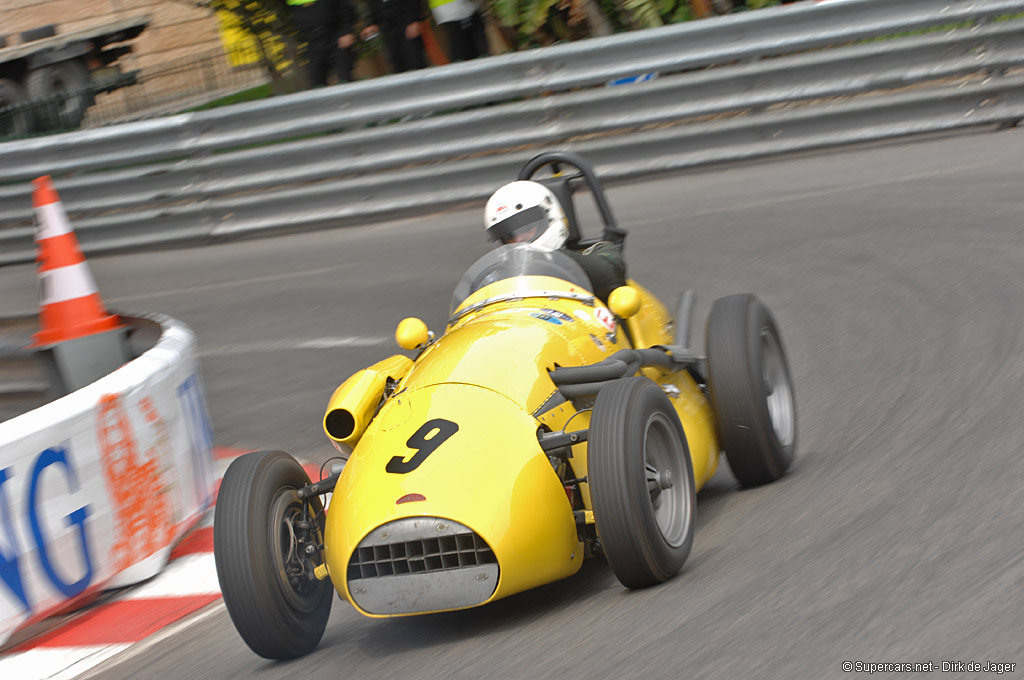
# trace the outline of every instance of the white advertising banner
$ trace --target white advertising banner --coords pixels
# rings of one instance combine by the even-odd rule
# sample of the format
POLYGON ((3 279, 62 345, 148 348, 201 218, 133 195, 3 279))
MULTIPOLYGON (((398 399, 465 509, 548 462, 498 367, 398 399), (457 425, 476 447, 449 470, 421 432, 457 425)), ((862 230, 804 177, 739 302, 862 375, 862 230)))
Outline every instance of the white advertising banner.
POLYGON ((149 315, 163 327, 158 343, 138 358, 88 386, 0 425, 0 645, 16 630, 72 605, 99 590, 123 586, 152 577, 166 564, 172 546, 202 515, 212 500, 212 435, 199 374, 195 335, 184 325, 165 316, 149 315))

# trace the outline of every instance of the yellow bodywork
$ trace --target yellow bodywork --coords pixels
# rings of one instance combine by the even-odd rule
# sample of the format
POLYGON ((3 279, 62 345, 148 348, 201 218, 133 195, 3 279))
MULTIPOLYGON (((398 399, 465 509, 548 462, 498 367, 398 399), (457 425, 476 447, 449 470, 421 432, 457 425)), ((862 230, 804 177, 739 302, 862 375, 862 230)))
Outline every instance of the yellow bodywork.
MULTIPOLYGON (((335 589, 365 615, 382 615, 362 607, 350 588, 349 562, 362 541, 375 540, 375 531, 407 518, 437 518, 466 526, 485 541, 497 560, 497 585, 486 600, 444 609, 474 606, 572 575, 579 569, 586 550, 566 490, 537 440, 538 428, 580 430, 589 426, 590 411, 563 399, 546 373, 557 367, 593 364, 621 349, 670 343, 671 317, 652 294, 631 281, 640 299, 640 309, 621 326, 600 301, 547 295, 556 292, 581 298, 590 294, 556 278, 529 276, 492 283, 462 301, 443 335, 427 346, 410 366, 398 366, 397 356, 367 369, 374 378, 354 376, 335 393, 327 413, 348 402, 372 420, 352 441, 356 443, 329 505, 325 533, 326 564, 335 589), (393 378, 401 371, 403 376, 390 395, 383 395, 382 372, 393 378), (543 292, 545 297, 530 297, 529 290, 543 292)), ((644 369, 644 373, 665 387, 679 415, 688 439, 697 490, 714 474, 719 452, 709 403, 688 373, 644 369)), ((586 443, 573 446, 570 477, 586 477, 586 443)), ((589 490, 583 482, 581 518, 593 525, 589 490)), ((426 611, 389 611, 385 616, 426 611)))
POLYGON ((413 514, 459 521, 476 531, 494 551, 502 570, 494 599, 569 576, 579 568, 584 552, 578 537, 569 501, 553 469, 537 445, 534 420, 516 404, 492 390, 463 384, 442 384, 401 393, 388 402, 355 449, 333 494, 327 521, 325 539, 328 568, 337 589, 351 601, 346 574, 347 563, 355 546, 372 530, 391 521, 413 514), (459 430, 410 474, 386 473, 386 465, 393 456, 409 452, 404 443, 421 424, 435 417, 446 417, 459 424, 459 430), (422 494, 426 501, 397 505, 395 501, 409 493, 422 494), (486 413, 488 417, 472 417, 473 412, 486 413))

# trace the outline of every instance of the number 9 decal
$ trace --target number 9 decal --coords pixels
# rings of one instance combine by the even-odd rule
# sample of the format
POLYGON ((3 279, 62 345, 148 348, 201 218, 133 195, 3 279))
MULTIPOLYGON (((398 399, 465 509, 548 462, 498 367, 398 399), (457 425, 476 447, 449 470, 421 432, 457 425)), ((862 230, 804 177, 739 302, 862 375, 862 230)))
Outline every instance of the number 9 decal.
POLYGON ((406 446, 417 451, 410 459, 405 460, 400 456, 395 456, 390 459, 386 466, 387 473, 404 474, 413 471, 434 451, 458 431, 458 425, 448 420, 438 418, 426 422, 406 441, 406 446))

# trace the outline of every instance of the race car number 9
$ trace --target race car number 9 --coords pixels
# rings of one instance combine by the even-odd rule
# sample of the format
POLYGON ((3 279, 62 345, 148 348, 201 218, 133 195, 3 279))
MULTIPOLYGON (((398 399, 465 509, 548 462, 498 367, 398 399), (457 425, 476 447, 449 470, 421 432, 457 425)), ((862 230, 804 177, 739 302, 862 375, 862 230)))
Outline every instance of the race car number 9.
POLYGON ((410 459, 406 460, 399 456, 392 457, 386 465, 387 473, 404 474, 413 471, 434 451, 458 431, 459 427, 456 423, 443 419, 438 418, 427 421, 405 442, 408 447, 417 451, 410 459))

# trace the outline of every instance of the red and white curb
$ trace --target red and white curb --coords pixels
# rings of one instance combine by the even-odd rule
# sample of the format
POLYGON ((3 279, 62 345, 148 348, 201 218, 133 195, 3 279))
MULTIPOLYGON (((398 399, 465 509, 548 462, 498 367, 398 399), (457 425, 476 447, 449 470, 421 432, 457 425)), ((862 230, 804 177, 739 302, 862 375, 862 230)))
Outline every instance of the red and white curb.
MULTIPOLYGON (((0 654, 0 678, 15 680, 68 680, 75 678, 186 617, 221 599, 213 552, 213 509, 171 552, 169 564, 156 577, 78 613, 60 625, 9 650, 0 654)), ((215 471, 219 482, 232 459, 243 451, 219 449, 215 453, 215 471)), ((319 465, 305 465, 308 474, 315 479, 319 472, 319 465)))

